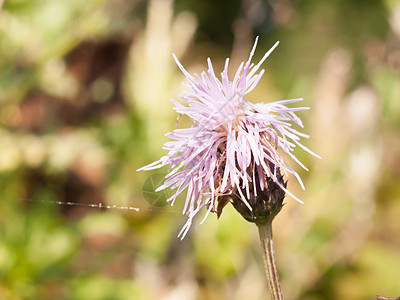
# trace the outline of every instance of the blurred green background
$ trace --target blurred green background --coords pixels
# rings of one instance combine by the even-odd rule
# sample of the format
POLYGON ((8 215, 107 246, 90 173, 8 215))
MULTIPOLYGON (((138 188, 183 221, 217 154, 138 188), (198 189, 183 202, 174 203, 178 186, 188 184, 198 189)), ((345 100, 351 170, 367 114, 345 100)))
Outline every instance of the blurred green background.
POLYGON ((228 206, 219 221, 213 214, 200 226, 201 215, 184 241, 175 238, 187 218, 181 215, 182 201, 172 208, 164 203, 168 193, 153 193, 166 170, 155 172, 135 172, 138 168, 166 154, 161 148, 166 139, 163 134, 174 129, 176 117, 169 99, 178 97, 184 77, 174 63, 171 54, 175 52, 190 72, 199 72, 206 68, 206 58, 211 56, 217 73, 221 71, 225 57, 231 57, 232 71, 247 58, 256 34, 260 36, 255 62, 278 40, 282 42, 264 65, 266 72, 257 89, 248 96, 251 101, 262 102, 300 97, 311 110, 300 115, 311 138, 304 143, 324 158, 318 161, 300 150, 295 153, 310 168, 310 172, 300 171, 306 186, 304 193, 291 177, 288 187, 306 203, 301 205, 288 197, 284 208, 274 223, 276 254, 284 294, 287 299, 375 299, 376 294, 393 297, 400 295, 400 2, 393 0, 343 0, 327 1, 305 0, 200 0, 68 0, 6 0, 0 14, 0 299, 268 299, 257 230, 228 206), (135 207, 141 210, 95 208, 101 206, 135 207), (80 205, 58 204, 72 201, 80 205))

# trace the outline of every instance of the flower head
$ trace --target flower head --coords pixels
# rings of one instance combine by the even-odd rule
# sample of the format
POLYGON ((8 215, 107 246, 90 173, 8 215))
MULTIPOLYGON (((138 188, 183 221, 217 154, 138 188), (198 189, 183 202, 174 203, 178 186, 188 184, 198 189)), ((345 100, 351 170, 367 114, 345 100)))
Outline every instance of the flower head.
POLYGON ((208 59, 208 70, 200 75, 189 75, 174 54, 175 61, 189 82, 183 84, 187 89, 179 96, 188 104, 186 106, 173 99, 174 109, 177 113, 186 115, 192 119, 193 125, 189 128, 177 129, 165 135, 173 140, 166 142, 163 149, 169 151, 166 156, 138 170, 151 170, 168 165, 168 172, 165 182, 156 191, 167 188, 176 189, 174 194, 167 201, 173 205, 178 195, 187 189, 187 193, 183 213, 188 216, 188 220, 179 235, 183 238, 191 226, 193 218, 203 208, 207 209, 206 217, 212 211, 220 215, 224 206, 233 198, 240 202, 239 206, 245 207, 251 212, 254 207, 252 203, 258 194, 267 193, 272 183, 283 195, 287 193, 301 203, 301 201, 286 189, 286 184, 282 179, 281 171, 284 175, 293 174, 304 190, 304 186, 298 174, 284 159, 280 153, 285 153, 301 166, 307 169, 292 153, 296 145, 313 155, 318 156, 300 143, 300 137, 309 137, 293 128, 291 122, 303 127, 301 120, 296 116, 295 112, 310 109, 306 107, 287 108, 287 104, 298 102, 303 99, 293 99, 267 103, 250 103, 244 96, 254 89, 264 73, 264 69, 258 72, 261 65, 276 47, 278 42, 268 51, 256 66, 251 62, 257 43, 257 38, 247 62, 241 63, 233 79, 228 79, 228 58, 219 80, 216 76, 210 59, 208 59))

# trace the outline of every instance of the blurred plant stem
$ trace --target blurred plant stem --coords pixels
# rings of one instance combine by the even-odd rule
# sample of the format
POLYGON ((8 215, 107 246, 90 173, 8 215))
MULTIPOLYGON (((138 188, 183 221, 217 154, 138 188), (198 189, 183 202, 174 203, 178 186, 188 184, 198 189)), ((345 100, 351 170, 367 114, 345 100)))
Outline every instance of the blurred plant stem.
POLYGON ((260 240, 263 248, 263 253, 264 265, 266 273, 272 300, 282 300, 283 298, 280 286, 278 273, 276 265, 273 245, 272 228, 272 221, 256 225, 258 226, 260 240))

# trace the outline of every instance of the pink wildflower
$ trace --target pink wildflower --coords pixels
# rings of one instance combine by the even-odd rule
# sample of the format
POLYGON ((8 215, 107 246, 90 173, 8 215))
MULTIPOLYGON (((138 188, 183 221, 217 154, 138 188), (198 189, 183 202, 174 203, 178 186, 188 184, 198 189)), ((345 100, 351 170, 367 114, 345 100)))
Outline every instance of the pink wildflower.
POLYGON ((189 128, 177 129, 165 135, 173 140, 165 143, 163 148, 169 151, 166 156, 138 170, 150 170, 169 165, 165 183, 156 190, 157 192, 166 188, 176 189, 175 193, 167 200, 172 206, 178 195, 187 189, 187 193, 183 212, 189 219, 178 235, 183 239, 192 224, 193 217, 204 208, 208 209, 202 223, 210 211, 217 212, 216 203, 222 207, 218 209, 218 216, 228 201, 225 199, 235 194, 251 212, 253 208, 250 202, 256 195, 268 189, 268 183, 274 182, 277 186, 296 200, 303 202, 287 190, 280 172, 286 175, 291 174, 295 176, 304 190, 304 186, 298 173, 287 163, 279 152, 284 152, 303 168, 308 170, 292 153, 297 145, 314 156, 319 157, 299 142, 300 137, 307 138, 308 136, 292 128, 290 121, 303 128, 301 120, 294 113, 310 109, 306 107, 287 108, 287 104, 298 102, 303 99, 293 99, 274 102, 252 104, 243 97, 255 88, 264 73, 264 69, 257 73, 261 65, 276 47, 278 42, 268 51, 256 66, 251 62, 257 43, 258 37, 246 63, 241 63, 233 79, 228 79, 228 69, 229 59, 227 59, 220 79, 216 78, 210 58, 208 61, 208 71, 193 75, 189 74, 174 55, 175 61, 188 80, 184 85, 187 90, 179 96, 189 105, 185 106, 172 98, 177 113, 186 115, 192 119, 193 125, 189 128))

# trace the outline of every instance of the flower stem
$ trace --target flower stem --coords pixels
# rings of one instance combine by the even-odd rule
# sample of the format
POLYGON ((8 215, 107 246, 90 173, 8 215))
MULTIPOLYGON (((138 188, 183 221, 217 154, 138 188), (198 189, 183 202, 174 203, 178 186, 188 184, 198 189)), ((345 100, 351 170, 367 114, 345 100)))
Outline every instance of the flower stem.
POLYGON ((272 233, 272 222, 268 222, 261 224, 257 224, 258 227, 260 240, 263 248, 263 252, 264 264, 272 300, 283 300, 283 298, 280 286, 278 273, 275 260, 273 244, 272 233))

